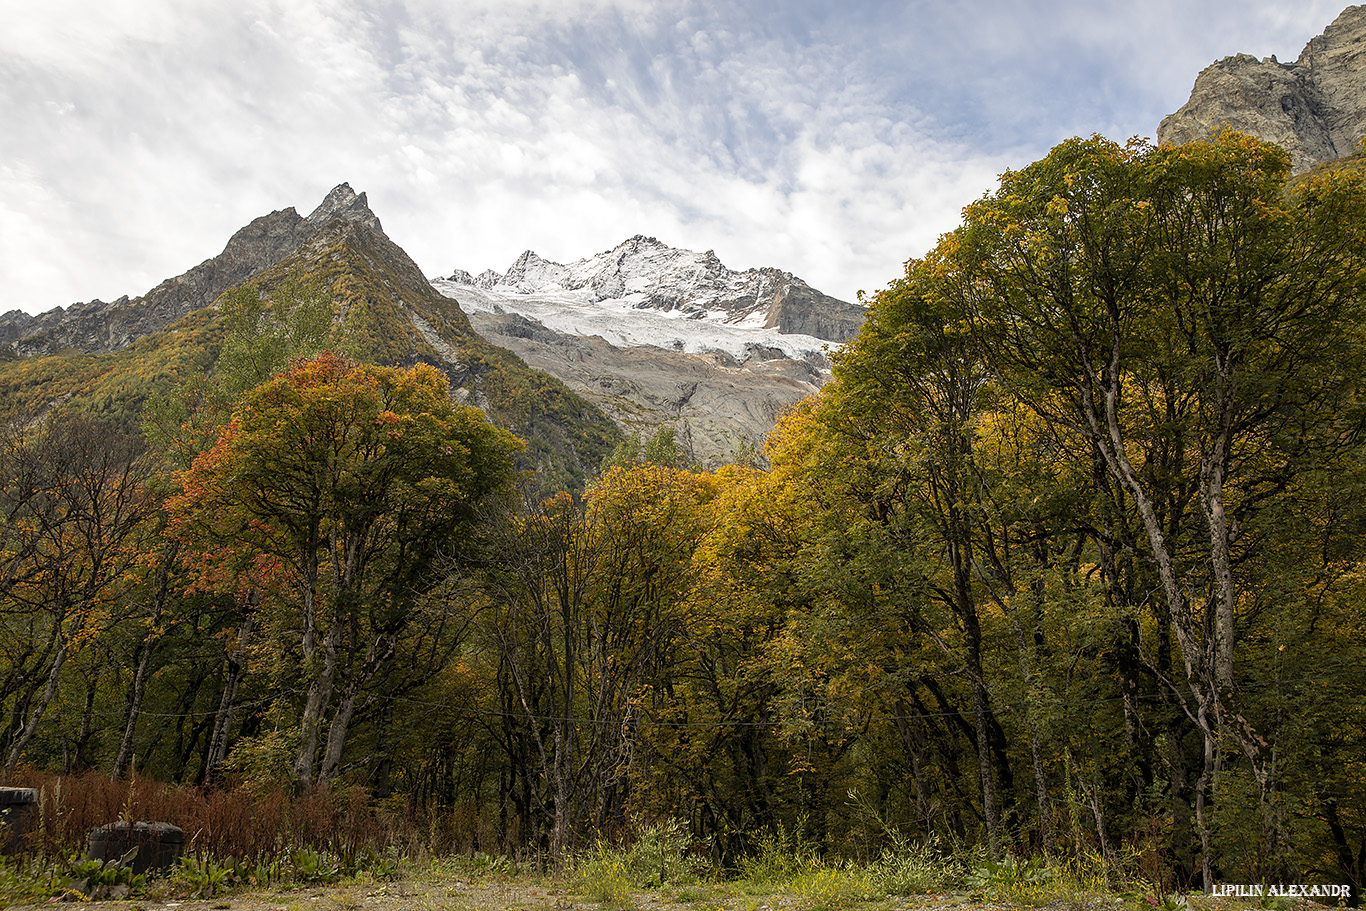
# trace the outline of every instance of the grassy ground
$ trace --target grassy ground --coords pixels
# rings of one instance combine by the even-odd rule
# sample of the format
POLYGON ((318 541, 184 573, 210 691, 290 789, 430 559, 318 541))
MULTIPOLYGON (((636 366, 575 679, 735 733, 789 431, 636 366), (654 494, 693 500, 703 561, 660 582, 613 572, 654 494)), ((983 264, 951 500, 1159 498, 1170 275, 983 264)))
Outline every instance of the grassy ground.
POLYGON ((780 882, 766 875, 720 880, 693 876, 643 887, 615 878, 590 857, 571 873, 542 876, 479 862, 448 860, 401 864, 391 881, 378 881, 368 874, 326 884, 293 883, 262 888, 247 885, 225 886, 220 894, 193 896, 188 890, 203 883, 178 875, 140 882, 134 895, 93 901, 72 889, 63 894, 19 894, 11 875, 9 888, 0 892, 0 908, 28 911, 58 907, 99 911, 403 911, 569 911, 573 909, 629 909, 633 911, 891 911, 1032 911, 1244 911, 1307 911, 1324 906, 1279 899, 1252 900, 1201 896, 1158 896, 1139 888, 1123 892, 1085 887, 1057 876, 1030 883, 1000 881, 972 891, 960 884, 926 894, 890 894, 869 880, 868 867, 810 867, 780 882))
POLYGON ((0 907, 31 911, 53 905, 119 911, 538 911, 599 908, 611 911, 909 911, 1029 911, 1303 911, 1324 906, 1281 898, 1245 899, 1169 894, 1156 889, 1137 872, 1093 856, 1047 863, 1040 859, 989 859, 979 850, 944 851, 940 845, 893 838, 878 856, 861 863, 823 859, 807 845, 780 830, 756 838, 753 853, 725 878, 705 863, 679 825, 666 824, 641 830, 628 848, 600 843, 577 854, 560 873, 550 874, 494 856, 405 859, 392 848, 351 854, 349 862, 322 849, 296 847, 265 864, 220 864, 204 855, 185 859, 166 876, 135 877, 125 864, 103 864, 74 857, 44 861, 32 855, 20 866, 0 858, 0 907))

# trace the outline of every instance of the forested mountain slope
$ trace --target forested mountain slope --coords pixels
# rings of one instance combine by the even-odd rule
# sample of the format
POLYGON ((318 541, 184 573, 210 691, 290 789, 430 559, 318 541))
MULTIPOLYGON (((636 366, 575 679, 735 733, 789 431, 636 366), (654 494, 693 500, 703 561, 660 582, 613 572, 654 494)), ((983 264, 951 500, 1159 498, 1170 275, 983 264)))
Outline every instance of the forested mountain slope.
MULTIPOLYGON (((135 423, 148 396, 194 379, 212 368, 230 328, 222 313, 209 308, 224 292, 247 285, 267 304, 280 288, 326 300, 332 324, 317 340, 374 364, 408 366, 423 361, 446 372, 458 398, 480 405, 492 420, 529 441, 522 463, 541 472, 547 488, 580 487, 621 437, 611 420, 552 377, 527 367, 517 356, 478 337, 456 302, 435 292, 409 256, 386 236, 363 198, 342 183, 305 219, 288 209, 257 219, 233 236, 223 253, 137 299, 106 305, 96 302, 33 317, 9 313, 0 331, 19 336, 8 344, 9 360, 0 361, 0 414, 36 414, 57 403, 135 423)), ((262 327, 238 327, 250 334, 262 327)))

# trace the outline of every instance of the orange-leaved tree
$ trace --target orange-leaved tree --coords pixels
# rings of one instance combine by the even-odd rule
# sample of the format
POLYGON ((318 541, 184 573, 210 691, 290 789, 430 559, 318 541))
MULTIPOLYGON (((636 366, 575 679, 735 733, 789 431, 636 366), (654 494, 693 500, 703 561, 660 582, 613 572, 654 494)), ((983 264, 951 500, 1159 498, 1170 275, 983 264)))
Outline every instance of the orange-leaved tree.
POLYGON ((464 553, 485 504, 506 502, 514 478, 513 455, 522 445, 512 435, 493 427, 479 410, 452 403, 444 376, 425 364, 406 370, 360 365, 327 351, 246 392, 212 447, 200 455, 182 478, 183 492, 171 501, 172 526, 195 559, 199 586, 260 603, 275 640, 295 650, 279 665, 296 679, 299 742, 292 773, 299 785, 339 776, 347 735, 358 707, 388 698, 383 690, 402 637, 422 599, 464 553))

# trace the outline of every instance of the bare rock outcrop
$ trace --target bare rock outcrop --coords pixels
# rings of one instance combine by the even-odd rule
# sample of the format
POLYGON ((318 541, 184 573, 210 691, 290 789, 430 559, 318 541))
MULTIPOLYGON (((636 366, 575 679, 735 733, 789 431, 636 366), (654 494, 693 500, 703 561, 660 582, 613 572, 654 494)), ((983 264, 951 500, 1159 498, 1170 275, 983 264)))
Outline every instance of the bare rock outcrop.
POLYGON ((755 345, 740 358, 723 351, 691 353, 648 346, 614 346, 598 336, 579 336, 555 331, 519 313, 469 312, 473 329, 493 343, 513 351, 531 366, 551 374, 612 418, 623 431, 647 434, 660 425, 672 425, 684 450, 706 469, 732 461, 747 448, 760 449, 781 412, 817 391, 829 374, 824 359, 792 359, 780 351, 755 345))
POLYGON ((1292 170, 1298 174, 1321 162, 1349 156, 1366 133, 1366 6, 1350 6, 1319 36, 1311 40, 1294 63, 1280 63, 1274 56, 1262 59, 1240 53, 1213 63, 1198 75, 1188 103, 1162 121, 1156 136, 1161 143, 1178 143, 1205 140, 1218 131, 1229 128, 1249 133, 1285 147, 1292 155, 1292 170))

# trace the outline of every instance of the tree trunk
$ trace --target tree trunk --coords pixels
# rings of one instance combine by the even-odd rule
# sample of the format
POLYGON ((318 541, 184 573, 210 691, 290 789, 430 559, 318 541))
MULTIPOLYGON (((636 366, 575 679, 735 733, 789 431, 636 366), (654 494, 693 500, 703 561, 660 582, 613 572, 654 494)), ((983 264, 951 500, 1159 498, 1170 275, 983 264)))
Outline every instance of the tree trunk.
POLYGON ((397 633, 382 633, 372 639, 359 668, 353 668, 343 687, 343 693, 329 723, 327 744, 322 765, 320 780, 325 783, 334 780, 339 774, 347 737, 355 708, 356 700, 361 690, 368 685, 393 657, 397 643, 397 633))
MULTIPOLYGON (((978 615, 971 588, 972 553, 963 530, 966 526, 951 507, 949 514, 949 527, 957 532, 949 546, 949 557, 954 577, 954 601, 967 641, 967 670, 973 691, 974 729, 984 817, 987 833, 989 856, 993 859, 999 856, 998 814, 992 760, 992 751, 989 720, 989 700, 981 660, 981 635, 978 615)), ((952 492, 956 499, 957 493, 955 488, 952 492)))
POLYGON ((116 780, 121 778, 131 758, 135 731, 145 691, 146 681, 155 645, 155 637, 150 637, 141 646, 133 680, 130 685, 126 709, 124 727, 111 771, 111 776, 116 780))
POLYGON ((1212 837, 1207 816, 1207 799, 1211 789, 1215 763, 1215 745, 1214 736, 1202 705, 1198 712, 1199 725, 1202 735, 1203 749, 1201 774, 1197 782, 1195 797, 1196 822, 1201 842, 1201 862, 1202 890, 1208 894, 1213 886, 1212 863, 1212 837))
POLYGON ((296 785, 307 786, 313 782, 315 762, 326 709, 332 699, 334 682, 339 660, 338 652, 342 630, 341 622, 334 622, 317 651, 321 653, 322 668, 310 674, 311 679, 300 723, 301 736, 299 750, 294 763, 293 772, 296 785))
POLYGON ((319 777, 319 781, 324 784, 332 782, 338 776, 346 740, 354 710, 357 696, 356 686, 353 684, 346 687, 330 720, 326 747, 319 777))
POLYGON ((134 678, 130 687, 127 703, 124 728, 111 772, 112 778, 119 779, 131 758, 134 736, 146 686, 147 678, 153 655, 165 630, 160 629, 169 591, 169 574, 179 551, 179 543, 173 542, 163 556, 156 578, 151 615, 151 629, 146 639, 141 643, 134 678))
POLYGON ((1028 641, 1016 611, 1008 600, 998 596, 994 600, 1012 625, 1017 647, 1017 662, 1020 669, 1025 706, 1024 716, 1030 745, 1032 768, 1036 786, 1035 795, 1039 816, 1039 830, 1042 847, 1046 858, 1051 858, 1053 851, 1051 824, 1051 809, 1046 780, 1042 746, 1033 708, 1034 677, 1028 641))
POLYGON ((88 677, 80 731, 73 751, 64 770, 64 774, 71 774, 73 770, 83 769, 87 764, 86 751, 93 732, 93 716, 100 674, 96 672, 88 677))
MULTIPOLYGON (((1210 887, 1211 839, 1205 807, 1214 764, 1215 724, 1219 717, 1218 692, 1211 679, 1210 660, 1200 636, 1196 620, 1179 582, 1175 559, 1168 545, 1152 500, 1129 461, 1119 423, 1119 350, 1116 345, 1109 363, 1103 387, 1105 394, 1103 413, 1097 410, 1088 385, 1084 391, 1085 415, 1089 423, 1093 441, 1104 458, 1108 469, 1132 496, 1155 560, 1172 624, 1181 648, 1188 683, 1195 700, 1195 719, 1204 739, 1205 765, 1196 796, 1196 820, 1202 846, 1202 869, 1205 889, 1210 887)), ((1088 365, 1089 380, 1100 382, 1088 365)))
POLYGON ((988 706, 985 686, 976 679, 973 683, 975 731, 978 757, 979 775, 981 782, 984 817, 987 829, 989 856, 994 859, 999 856, 1000 847, 997 829, 997 815, 996 798, 991 759, 990 737, 987 719, 988 706))
POLYGON ((1111 848, 1101 800, 1101 790, 1099 785, 1088 786, 1081 769, 1069 753, 1068 760, 1072 765, 1075 778, 1084 795, 1091 810, 1103 858, 1109 871, 1117 871, 1114 855, 1111 848))
POLYGON ((917 732, 912 725, 912 719, 908 714, 910 707, 904 700, 898 698, 894 706, 894 718, 902 746, 903 753, 911 768, 916 791, 916 802, 917 818, 920 828, 929 832, 932 824, 931 815, 931 795, 921 759, 923 736, 917 736, 917 732))
POLYGON ((254 591, 248 596, 248 606, 236 636, 236 640, 228 650, 226 662, 227 671, 205 759, 203 779, 205 784, 214 784, 218 768, 226 757, 228 744, 235 713, 237 696, 246 666, 246 650, 253 630, 257 597, 254 591))
POLYGON ((67 644, 63 642, 54 657, 49 670, 44 691, 12 745, 0 781, 0 785, 7 785, 26 747, 36 732, 48 708, 55 697, 57 689, 60 672, 68 656, 67 644))

